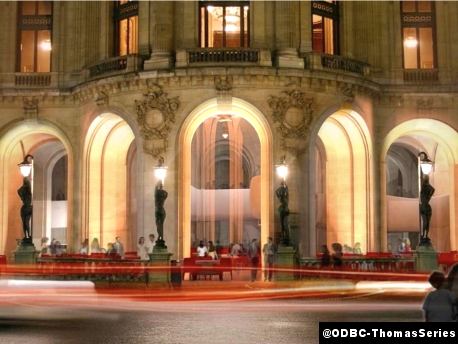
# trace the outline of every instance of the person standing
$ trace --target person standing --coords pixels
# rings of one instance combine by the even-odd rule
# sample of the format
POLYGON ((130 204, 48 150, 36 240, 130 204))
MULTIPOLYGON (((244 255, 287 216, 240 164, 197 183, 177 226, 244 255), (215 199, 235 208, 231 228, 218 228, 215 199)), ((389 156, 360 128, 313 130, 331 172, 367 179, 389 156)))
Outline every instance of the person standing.
POLYGON ((119 235, 116 239, 115 244, 114 242, 113 247, 116 252, 119 256, 124 257, 124 248, 121 242, 120 243, 120 239, 119 235))
POLYGON ((452 322, 457 318, 454 310, 454 306, 456 303, 456 297, 451 291, 443 287, 445 283, 445 277, 443 273, 438 271, 433 271, 428 280, 429 282, 435 290, 430 292, 426 297, 423 304, 424 317, 426 322, 452 322))
POLYGON ((276 250, 276 246, 273 242, 273 241, 272 237, 268 237, 268 241, 263 247, 264 261, 265 265, 264 274, 264 281, 271 281, 272 279, 273 271, 273 267, 275 256, 276 250))
POLYGON ((154 253, 153 252, 153 251, 155 244, 154 239, 155 241, 155 235, 153 234, 149 234, 149 238, 147 242, 146 241, 145 246, 147 249, 148 254, 154 253))
POLYGON ((140 237, 138 241, 137 250, 137 254, 140 258, 140 259, 144 261, 148 261, 149 260, 148 247, 146 246, 144 237, 140 237))
POLYGON ((259 261, 259 248, 256 237, 255 239, 254 237, 249 245, 248 250, 248 256, 251 262, 252 269, 251 270, 251 280, 252 282, 256 281, 257 277, 257 272, 259 261))

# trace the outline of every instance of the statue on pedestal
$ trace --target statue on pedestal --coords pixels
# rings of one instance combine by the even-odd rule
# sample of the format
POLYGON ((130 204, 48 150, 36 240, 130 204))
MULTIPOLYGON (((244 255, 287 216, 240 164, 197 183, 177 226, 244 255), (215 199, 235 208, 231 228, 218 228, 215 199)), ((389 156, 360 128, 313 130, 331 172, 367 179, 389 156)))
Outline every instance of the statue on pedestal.
POLYGON ((31 219, 33 211, 32 204, 32 193, 30 180, 24 176, 23 181, 23 185, 17 190, 18 194, 21 199, 23 203, 20 212, 23 228, 24 235, 23 242, 32 242, 31 229, 31 219))
POLYGON ((429 176, 425 175, 421 186, 420 197, 420 203, 419 208, 420 206, 421 226, 421 243, 430 243, 429 232, 430 222, 432 214, 432 209, 429 203, 435 191, 434 187, 429 184, 429 176))
POLYGON ((164 190, 162 182, 158 182, 155 189, 155 211, 156 225, 158 234, 158 238, 156 242, 156 246, 165 247, 165 243, 163 239, 163 226, 166 216, 166 212, 164 206, 165 201, 168 196, 168 192, 164 190))
POLYGON ((278 207, 278 211, 280 219, 281 231, 281 242, 285 245, 289 245, 289 230, 288 217, 290 212, 288 207, 289 197, 289 193, 288 188, 285 181, 283 181, 280 186, 276 191, 276 196, 280 202, 280 206, 278 207))

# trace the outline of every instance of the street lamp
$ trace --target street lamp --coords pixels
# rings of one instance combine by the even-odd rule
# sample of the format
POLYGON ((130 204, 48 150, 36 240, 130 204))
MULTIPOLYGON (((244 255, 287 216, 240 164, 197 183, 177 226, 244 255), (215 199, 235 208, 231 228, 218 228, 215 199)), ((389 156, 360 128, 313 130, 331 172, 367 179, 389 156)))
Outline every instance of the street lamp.
POLYGON ((429 231, 430 222, 432 214, 432 209, 429 203, 435 190, 429 183, 429 175, 431 172, 433 167, 433 163, 428 157, 425 151, 418 154, 418 174, 419 208, 419 214, 420 232, 421 236, 420 241, 420 246, 427 246, 431 245, 431 241, 428 235, 429 231))
POLYGON ((284 181, 282 182, 286 182, 286 178, 288 175, 289 171, 288 166, 286 163, 285 156, 283 156, 282 161, 280 164, 276 165, 276 172, 279 178, 280 178, 284 181))
POLYGON ((277 189, 275 193, 280 203, 278 210, 279 215, 280 219, 281 235, 281 243, 286 246, 290 245, 289 244, 289 226, 288 222, 289 210, 288 204, 289 200, 289 192, 288 188, 286 184, 286 178, 289 171, 288 166, 286 163, 285 157, 284 155, 280 164, 276 165, 276 172, 278 177, 282 179, 281 185, 277 189))
POLYGON ((26 155, 23 161, 18 165, 20 172, 23 177, 23 184, 17 191, 20 198, 23 203, 20 212, 23 227, 24 237, 22 241, 22 245, 33 245, 32 236, 32 224, 31 226, 33 212, 32 201, 33 189, 32 185, 33 175, 33 155, 26 155))
POLYGON ((167 249, 165 242, 163 238, 164 232, 164 223, 166 216, 166 212, 164 206, 165 201, 168 195, 167 191, 163 190, 163 186, 167 172, 167 166, 164 165, 164 158, 160 157, 158 161, 158 165, 154 166, 154 176, 158 181, 155 188, 155 217, 158 236, 155 247, 162 249, 167 249))

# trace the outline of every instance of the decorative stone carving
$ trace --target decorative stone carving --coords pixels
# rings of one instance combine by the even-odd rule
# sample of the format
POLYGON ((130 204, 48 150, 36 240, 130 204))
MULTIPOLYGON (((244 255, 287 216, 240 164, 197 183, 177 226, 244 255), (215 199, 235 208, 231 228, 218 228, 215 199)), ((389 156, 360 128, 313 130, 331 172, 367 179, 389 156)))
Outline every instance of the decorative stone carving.
POLYGON ((349 99, 353 99, 355 95, 354 92, 353 86, 347 83, 339 83, 338 86, 338 92, 342 94, 345 97, 349 99))
POLYGON ((214 81, 215 87, 215 89, 219 92, 228 92, 232 90, 232 87, 233 81, 231 76, 217 76, 214 81))
POLYGON ((167 148, 167 140, 171 129, 175 121, 175 114, 180 104, 178 97, 169 98, 160 85, 152 83, 148 87, 148 92, 144 94, 144 99, 140 101, 136 100, 137 120, 140 126, 142 135, 144 139, 144 151, 156 157, 165 152, 167 148))
POLYGON ((23 100, 23 104, 24 118, 27 119, 37 119, 38 117, 38 99, 34 97, 30 98, 24 97, 23 100))
POLYGON ((283 138, 304 138, 313 119, 312 108, 313 102, 313 98, 306 98, 304 93, 298 90, 282 91, 283 96, 269 96, 268 103, 272 111, 273 122, 277 124, 279 132, 280 132, 283 138))
POLYGON ((306 137, 313 119, 313 98, 307 98, 304 93, 294 88, 293 90, 283 91, 281 97, 273 96, 269 96, 268 103, 272 111, 273 122, 274 121, 281 136, 281 140, 282 148, 294 152, 298 152, 306 148, 306 137))
POLYGON ((98 107, 99 106, 105 106, 109 104, 109 97, 107 92, 102 90, 97 92, 94 100, 98 107))

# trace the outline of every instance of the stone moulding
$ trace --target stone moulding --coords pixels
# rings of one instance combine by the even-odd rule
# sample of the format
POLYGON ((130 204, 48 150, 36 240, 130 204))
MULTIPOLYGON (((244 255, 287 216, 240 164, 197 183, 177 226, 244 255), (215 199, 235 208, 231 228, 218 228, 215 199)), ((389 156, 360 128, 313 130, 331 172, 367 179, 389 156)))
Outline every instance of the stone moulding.
POLYGON ((167 140, 170 132, 175 121, 175 114, 180 104, 179 97, 170 98, 160 85, 151 82, 148 86, 148 90, 143 99, 135 101, 137 115, 137 119, 144 142, 143 148, 146 153, 150 154, 154 157, 158 157, 166 151, 168 144, 167 140))
POLYGON ((300 148, 299 141, 303 141, 306 137, 309 128, 313 120, 313 98, 306 97, 305 93, 296 89, 290 90, 282 91, 280 96, 275 96, 271 95, 268 99, 268 104, 272 111, 272 115, 273 121, 276 125, 281 136, 283 148, 291 148, 293 147, 300 148))

